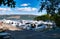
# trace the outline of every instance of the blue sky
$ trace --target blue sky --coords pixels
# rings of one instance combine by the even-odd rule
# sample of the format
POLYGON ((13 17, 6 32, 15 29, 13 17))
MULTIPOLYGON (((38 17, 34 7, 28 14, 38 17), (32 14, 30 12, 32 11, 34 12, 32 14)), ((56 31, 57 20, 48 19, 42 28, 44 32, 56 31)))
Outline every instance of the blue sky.
POLYGON ((0 6, 0 14, 30 14, 37 15, 46 14, 44 10, 42 11, 44 12, 39 12, 38 14, 38 12, 40 5, 39 7, 40 2, 39 4, 40 1, 34 0, 15 0, 16 2, 16 7, 14 8, 12 8, 4 6, 0 6))

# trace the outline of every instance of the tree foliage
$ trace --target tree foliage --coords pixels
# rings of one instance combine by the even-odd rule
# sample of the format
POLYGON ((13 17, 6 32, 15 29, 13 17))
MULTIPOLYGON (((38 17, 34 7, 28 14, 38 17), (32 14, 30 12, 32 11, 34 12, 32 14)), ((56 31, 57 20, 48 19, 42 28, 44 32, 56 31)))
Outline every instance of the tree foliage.
POLYGON ((48 15, 41 15, 43 16, 38 16, 35 18, 33 19, 35 20, 39 20, 37 21, 41 20, 46 21, 46 20, 50 20, 50 16, 48 15))
POLYGON ((41 0, 41 6, 38 12, 42 11, 44 8, 46 10, 47 14, 51 14, 52 15, 56 13, 55 11, 57 11, 60 15, 60 0, 41 0))
POLYGON ((13 8, 11 7, 15 7, 15 5, 16 5, 14 0, 0 0, 0 7, 2 5, 7 6, 13 8))
MULTIPOLYGON (((41 4, 40 8, 38 12, 43 11, 41 10, 46 10, 47 14, 51 14, 50 20, 56 21, 55 22, 57 26, 60 26, 60 0, 41 0, 40 4, 41 4), (57 13, 57 14, 56 15, 56 13, 57 13)), ((45 16, 45 18, 46 18, 46 17, 45 16)), ((48 20, 48 19, 47 18, 47 20, 48 20)))
POLYGON ((55 13, 52 17, 47 14, 47 15, 38 16, 35 18, 33 19, 38 21, 41 20, 45 21, 48 20, 55 21, 56 24, 59 28, 60 26, 60 15, 56 14, 55 13))
POLYGON ((60 27, 60 15, 57 14, 55 17, 55 22, 58 27, 60 27))

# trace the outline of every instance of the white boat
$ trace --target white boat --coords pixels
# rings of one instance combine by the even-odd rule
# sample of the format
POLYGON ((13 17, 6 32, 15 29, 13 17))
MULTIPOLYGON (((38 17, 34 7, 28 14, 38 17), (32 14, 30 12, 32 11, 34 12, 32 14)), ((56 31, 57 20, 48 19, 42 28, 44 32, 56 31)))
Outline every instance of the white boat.
POLYGON ((22 25, 23 27, 23 29, 30 30, 42 30, 46 28, 46 25, 40 24, 28 24, 26 25, 22 25))
POLYGON ((46 28, 52 28, 56 27, 56 24, 53 22, 44 22, 42 23, 48 27, 46 28))
POLYGON ((36 30, 42 30, 46 29, 47 26, 43 24, 37 24, 33 27, 31 27, 31 29, 36 30))

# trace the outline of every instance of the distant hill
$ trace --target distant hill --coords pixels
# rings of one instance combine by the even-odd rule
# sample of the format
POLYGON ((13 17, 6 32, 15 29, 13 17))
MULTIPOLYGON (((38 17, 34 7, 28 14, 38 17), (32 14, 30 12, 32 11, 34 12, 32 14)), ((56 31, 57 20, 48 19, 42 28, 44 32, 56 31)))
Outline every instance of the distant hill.
POLYGON ((0 15, 0 19, 10 19, 14 20, 15 19, 20 20, 24 19, 22 20, 32 20, 38 15, 0 15))

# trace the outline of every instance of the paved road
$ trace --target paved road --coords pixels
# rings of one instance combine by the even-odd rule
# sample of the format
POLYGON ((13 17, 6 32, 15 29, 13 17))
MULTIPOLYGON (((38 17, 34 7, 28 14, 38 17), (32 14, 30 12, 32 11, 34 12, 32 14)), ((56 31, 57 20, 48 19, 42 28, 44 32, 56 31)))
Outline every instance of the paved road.
POLYGON ((56 29, 56 30, 44 31, 45 32, 34 31, 30 31, 26 30, 22 31, 9 31, 7 32, 11 33, 14 38, 15 39, 60 39, 60 29, 56 29))

